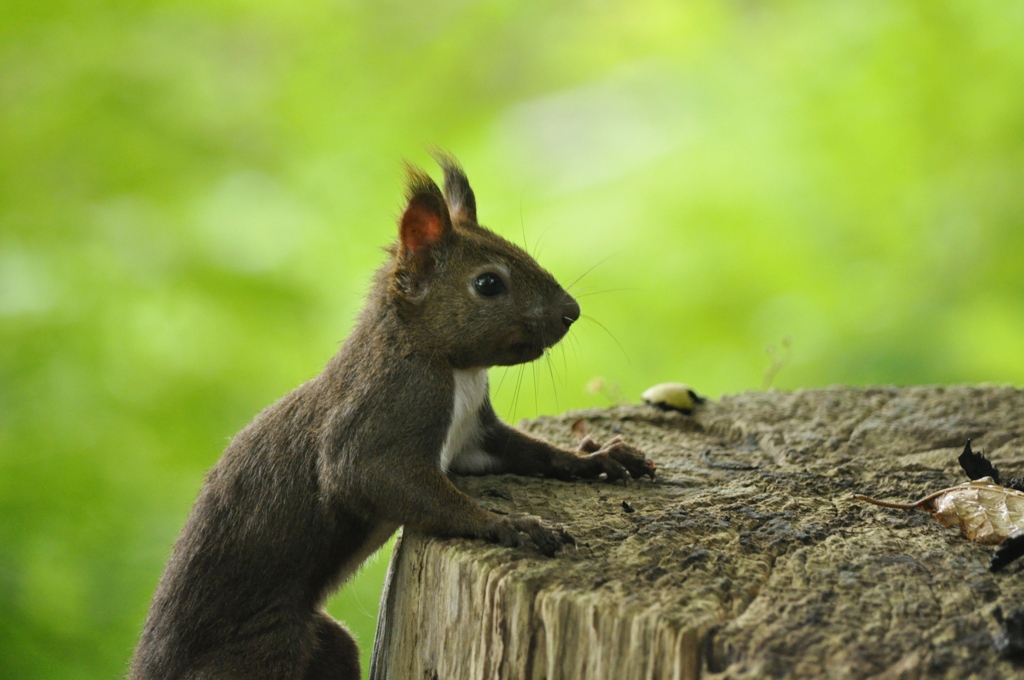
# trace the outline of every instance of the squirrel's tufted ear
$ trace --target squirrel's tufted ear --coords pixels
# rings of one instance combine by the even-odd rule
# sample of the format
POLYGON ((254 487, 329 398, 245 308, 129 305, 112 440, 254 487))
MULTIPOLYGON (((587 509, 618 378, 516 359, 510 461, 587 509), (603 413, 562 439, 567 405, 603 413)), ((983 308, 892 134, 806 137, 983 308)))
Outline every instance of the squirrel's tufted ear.
POLYGON ((399 277, 402 282, 402 287, 411 293, 427 280, 433 271, 439 247, 451 238, 453 230, 448 208, 442 192, 426 173, 412 165, 407 165, 407 203, 399 222, 399 238, 396 256, 399 277))
POLYGON ((399 224, 400 255, 404 258, 426 256, 428 251, 448 238, 452 231, 450 215, 443 195, 438 187, 426 173, 411 165, 407 165, 407 204, 399 224))
POLYGON ((444 192, 453 221, 477 222, 475 197, 465 173, 456 159, 446 152, 436 149, 431 152, 431 156, 442 168, 444 175, 444 192))

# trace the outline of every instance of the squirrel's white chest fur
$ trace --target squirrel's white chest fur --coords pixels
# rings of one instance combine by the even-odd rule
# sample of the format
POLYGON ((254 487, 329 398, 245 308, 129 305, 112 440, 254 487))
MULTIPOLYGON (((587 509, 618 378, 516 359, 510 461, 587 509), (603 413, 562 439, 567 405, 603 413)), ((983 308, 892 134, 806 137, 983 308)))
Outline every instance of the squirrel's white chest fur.
POLYGON ((456 458, 472 457, 480 448, 481 431, 479 419, 479 412, 487 396, 487 369, 456 369, 454 373, 454 401, 452 417, 440 456, 440 463, 442 470, 448 471, 456 458))

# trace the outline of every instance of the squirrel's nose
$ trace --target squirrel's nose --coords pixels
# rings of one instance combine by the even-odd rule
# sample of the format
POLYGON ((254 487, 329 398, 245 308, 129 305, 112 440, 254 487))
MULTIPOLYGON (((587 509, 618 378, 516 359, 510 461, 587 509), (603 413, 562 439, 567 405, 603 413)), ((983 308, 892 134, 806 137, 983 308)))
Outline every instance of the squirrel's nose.
POLYGON ((562 316, 564 324, 567 329, 577 320, 579 319, 581 311, 578 303, 570 297, 569 300, 564 306, 562 310, 562 316))

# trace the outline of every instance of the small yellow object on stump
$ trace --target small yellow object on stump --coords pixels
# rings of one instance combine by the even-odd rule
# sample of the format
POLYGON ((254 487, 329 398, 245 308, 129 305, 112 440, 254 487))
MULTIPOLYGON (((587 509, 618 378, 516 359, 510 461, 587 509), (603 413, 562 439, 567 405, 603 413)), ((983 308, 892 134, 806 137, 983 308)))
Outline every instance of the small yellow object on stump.
POLYGON ((641 397, 645 403, 664 410, 676 410, 687 414, 691 413, 696 406, 705 402, 705 398, 700 396, 690 387, 684 383, 672 382, 667 382, 652 386, 642 393, 641 397))

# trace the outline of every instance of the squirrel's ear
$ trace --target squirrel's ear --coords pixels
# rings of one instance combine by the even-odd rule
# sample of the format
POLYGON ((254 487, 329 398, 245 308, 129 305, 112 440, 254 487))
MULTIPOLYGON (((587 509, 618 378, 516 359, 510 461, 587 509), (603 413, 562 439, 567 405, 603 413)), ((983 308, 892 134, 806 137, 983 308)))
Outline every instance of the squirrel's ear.
POLYGON ((451 236, 452 226, 447 205, 441 191, 425 172, 411 165, 407 165, 407 204, 399 223, 399 241, 398 256, 403 263, 412 264, 421 269, 432 261, 431 250, 451 236))
POLYGON ((430 154, 441 167, 444 174, 444 192, 453 221, 465 221, 473 223, 477 222, 475 197, 467 177, 456 159, 448 153, 436 149, 430 154))

